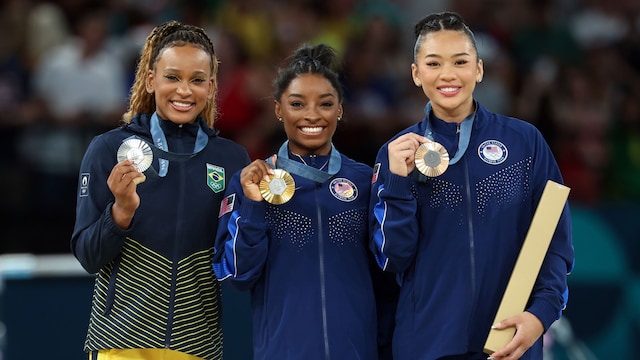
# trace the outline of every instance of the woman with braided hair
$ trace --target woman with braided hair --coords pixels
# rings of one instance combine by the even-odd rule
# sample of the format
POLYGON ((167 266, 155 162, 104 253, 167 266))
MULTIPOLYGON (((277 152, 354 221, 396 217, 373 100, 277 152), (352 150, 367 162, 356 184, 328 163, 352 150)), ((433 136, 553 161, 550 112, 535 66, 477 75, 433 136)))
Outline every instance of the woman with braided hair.
POLYGON ((86 151, 80 168, 75 226, 71 241, 72 252, 87 272, 96 275, 89 326, 84 348, 90 359, 208 359, 222 359, 221 289, 211 268, 218 213, 228 177, 250 162, 246 150, 232 141, 219 137, 213 127, 216 113, 215 102, 218 60, 209 37, 201 28, 170 21, 154 28, 143 47, 130 97, 130 104, 121 126, 95 137, 86 151))
POLYGON ((381 319, 393 319, 395 304, 393 278, 384 278, 368 248, 367 211, 372 171, 370 166, 356 162, 340 153, 332 144, 332 138, 343 115, 343 94, 336 69, 337 58, 332 47, 320 44, 315 46, 303 45, 291 57, 288 65, 280 70, 275 80, 274 108, 275 116, 282 124, 287 137, 277 153, 266 161, 256 160, 232 177, 224 203, 229 204, 221 213, 213 267, 219 280, 228 282, 242 290, 250 290, 253 313, 253 327, 254 359, 387 359, 393 325, 381 319), (388 285, 383 297, 375 298, 376 290, 388 285))

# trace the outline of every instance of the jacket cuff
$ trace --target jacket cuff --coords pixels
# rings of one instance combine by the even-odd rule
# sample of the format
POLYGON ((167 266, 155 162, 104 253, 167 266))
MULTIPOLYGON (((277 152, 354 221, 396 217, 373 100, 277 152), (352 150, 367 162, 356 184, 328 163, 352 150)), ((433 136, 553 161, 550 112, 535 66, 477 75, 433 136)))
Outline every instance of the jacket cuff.
POLYGON ((557 311, 557 306, 554 306, 548 302, 543 299, 538 299, 528 308, 525 310, 538 318, 541 322, 544 328, 545 333, 555 321, 559 318, 561 314, 557 311))
POLYGON ((264 201, 256 201, 245 198, 242 203, 238 211, 239 216, 253 223, 264 223, 265 221, 266 206, 264 201))
POLYGON ((115 234, 119 236, 125 236, 130 233, 132 228, 133 230, 135 223, 135 218, 136 220, 135 214, 128 229, 124 229, 115 224, 112 214, 112 207, 115 203, 111 202, 107 205, 104 216, 104 224, 106 228, 115 234))
POLYGON ((392 195, 394 198, 409 199, 413 198, 411 190, 412 184, 412 180, 411 175, 407 176, 402 176, 390 173, 389 173, 385 180, 385 191, 388 195, 392 195))

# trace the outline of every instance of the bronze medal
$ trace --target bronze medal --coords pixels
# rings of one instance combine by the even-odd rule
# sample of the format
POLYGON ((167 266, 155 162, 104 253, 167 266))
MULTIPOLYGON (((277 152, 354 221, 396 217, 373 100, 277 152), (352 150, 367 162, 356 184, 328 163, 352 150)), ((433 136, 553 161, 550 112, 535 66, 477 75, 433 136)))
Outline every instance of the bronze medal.
POLYGON ((139 172, 143 172, 149 168, 153 159, 153 153, 151 147, 144 141, 140 139, 133 138, 124 140, 117 151, 117 158, 118 162, 125 160, 131 160, 138 170, 139 172))
POLYGON ((271 177, 269 181, 262 179, 259 184, 260 191, 264 199, 268 202, 275 205, 284 204, 292 198, 295 192, 295 183, 293 177, 286 171, 282 169, 274 169, 274 174, 269 176, 271 177))
POLYGON ((421 144, 416 151, 415 156, 415 164, 417 169, 423 174, 429 177, 436 177, 442 174, 447 170, 449 163, 449 155, 446 149, 439 143, 432 141, 428 141, 421 144))

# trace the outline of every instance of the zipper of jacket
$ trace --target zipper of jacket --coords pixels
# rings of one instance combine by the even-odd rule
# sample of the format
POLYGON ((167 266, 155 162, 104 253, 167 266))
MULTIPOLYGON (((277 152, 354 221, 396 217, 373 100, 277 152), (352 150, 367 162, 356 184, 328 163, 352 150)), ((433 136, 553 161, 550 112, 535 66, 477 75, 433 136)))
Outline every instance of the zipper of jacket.
MULTIPOLYGON (((179 235, 182 233, 180 224, 177 220, 173 246, 172 271, 170 295, 168 312, 167 329, 165 340, 165 347, 170 348, 173 329, 173 325, 174 317, 177 280, 178 265, 176 253, 177 253, 179 235)), ((179 167, 180 175, 180 189, 187 189, 184 185, 186 166, 175 166, 179 164, 174 161, 174 171, 179 170, 175 167, 179 167)), ((179 219, 183 212, 184 208, 184 196, 180 196, 176 209, 176 220, 179 219)), ((174 151, 183 152, 182 146, 183 134, 183 126, 180 124, 177 131, 177 139, 176 144, 180 144, 180 148, 174 151)))
MULTIPOLYGON (((466 196, 468 200, 466 208, 467 212, 468 220, 469 242, 470 258, 470 266, 471 286, 472 294, 475 300, 476 283, 475 262, 475 242, 473 228, 473 215, 471 191, 469 168, 468 167, 467 158, 463 156, 461 159, 463 161, 465 177, 466 196)), ((456 132, 458 139, 460 136, 461 124, 458 122, 456 132)))
POLYGON ((330 351, 328 333, 328 322, 327 317, 326 296, 325 274, 324 259, 324 250, 322 212, 320 202, 322 198, 320 192, 321 184, 317 184, 315 193, 316 201, 317 218, 318 228, 319 263, 320 285, 322 309, 322 316, 323 336, 325 352, 325 359, 330 359, 330 351))
POLYGON ((470 282, 472 301, 472 309, 474 309, 476 305, 476 282, 475 259, 475 240, 473 228, 473 216, 472 201, 469 170, 466 157, 463 156, 463 161, 465 176, 466 193, 467 201, 466 211, 467 209, 469 239, 470 273, 470 282))

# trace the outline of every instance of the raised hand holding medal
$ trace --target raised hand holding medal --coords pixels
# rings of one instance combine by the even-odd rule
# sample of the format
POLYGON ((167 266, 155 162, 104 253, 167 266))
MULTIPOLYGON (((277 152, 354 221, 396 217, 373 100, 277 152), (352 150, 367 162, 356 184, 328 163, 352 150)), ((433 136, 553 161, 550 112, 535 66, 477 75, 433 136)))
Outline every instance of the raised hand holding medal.
MULTIPOLYGON (((433 140, 433 134, 430 116, 431 108, 430 101, 425 107, 425 113, 427 117, 427 126, 424 136, 428 140, 422 143, 416 151, 415 156, 415 164, 420 173, 428 177, 436 177, 444 173, 450 165, 456 164, 462 157, 465 153, 470 141, 473 124, 475 116, 475 112, 466 117, 463 121, 458 124, 458 149, 454 157, 450 159, 447 150, 439 143, 433 140)), ((418 181, 426 181, 424 177, 418 181)))
POLYGON ((275 205, 284 204, 292 198, 295 192, 295 182, 292 176, 286 171, 282 169, 274 169, 273 174, 268 175, 269 180, 263 179, 260 181, 259 186, 262 197, 268 202, 275 205))
MULTIPOLYGON (((153 154, 149 145, 141 139, 134 138, 130 138, 123 141, 117 152, 117 158, 118 162, 125 160, 131 160, 134 166, 141 174, 150 167, 153 160, 153 154)), ((146 180, 146 176, 143 174, 131 180, 135 183, 138 184, 146 180)))
POLYGON ((415 152, 415 164, 417 169, 423 174, 430 177, 435 177, 440 175, 445 172, 449 164, 449 155, 446 149, 440 144, 434 141, 429 140, 421 144, 415 152))
POLYGON ((275 169, 272 164, 275 164, 276 154, 266 161, 258 159, 254 161, 243 169, 240 175, 240 181, 242 185, 244 194, 246 197, 254 201, 260 201, 264 200, 272 204, 277 205, 283 204, 290 200, 293 196, 295 191, 295 183, 293 177, 286 171, 282 169, 275 169))
POLYGON ((117 152, 117 158, 118 162, 128 159, 131 160, 138 170, 140 172, 144 172, 151 165, 153 158, 153 154, 149 145, 141 139, 131 138, 122 142, 117 152))

